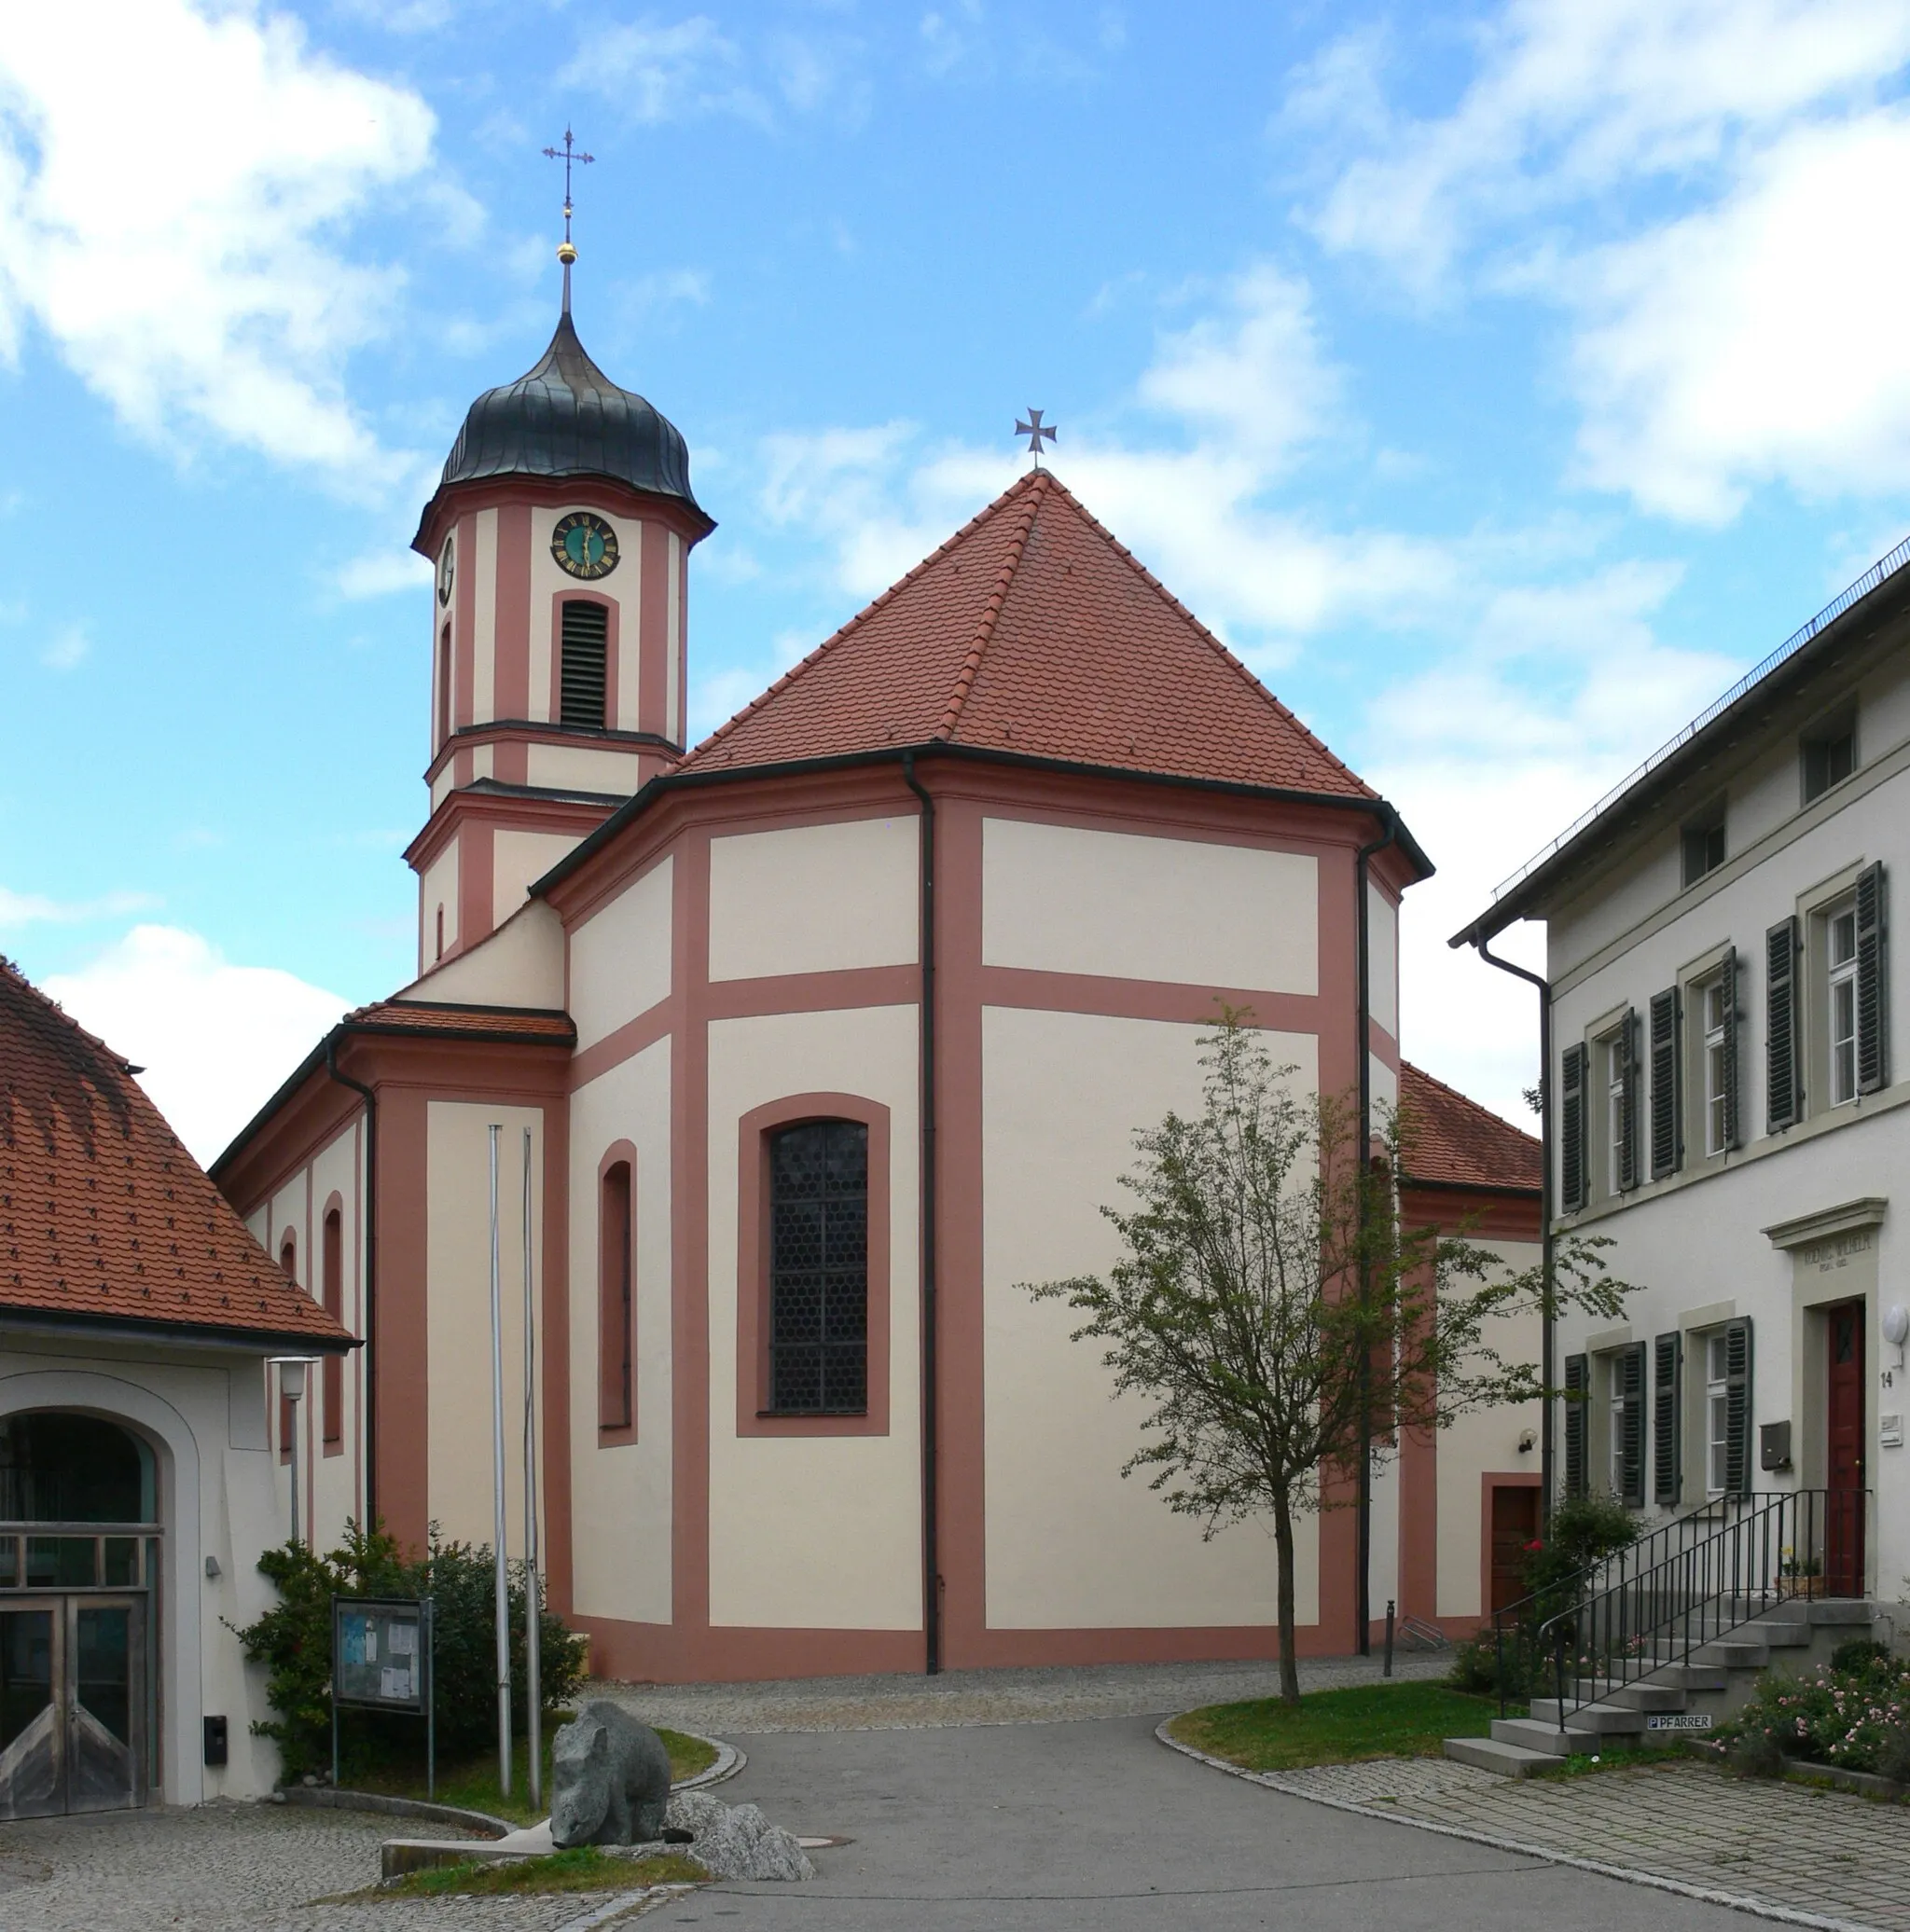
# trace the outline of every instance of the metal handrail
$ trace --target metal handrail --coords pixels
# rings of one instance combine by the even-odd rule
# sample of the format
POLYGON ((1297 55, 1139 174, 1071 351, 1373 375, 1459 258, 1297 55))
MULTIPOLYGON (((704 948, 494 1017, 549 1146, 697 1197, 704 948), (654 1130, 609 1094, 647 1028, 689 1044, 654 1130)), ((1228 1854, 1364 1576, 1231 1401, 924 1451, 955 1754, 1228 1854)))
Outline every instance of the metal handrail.
POLYGON ((1848 1581, 1862 1594, 1861 1564, 1869 1490, 1808 1489, 1743 1498, 1740 1511, 1715 1530, 1551 1616, 1535 1632, 1535 1649, 1543 1657, 1550 1637, 1557 1695, 1557 1725, 1562 1730, 1569 1715, 1605 1696, 1612 1687, 1636 1681, 1673 1663, 1690 1664, 1696 1650, 1718 1641, 1785 1600, 1827 1598, 1833 1583, 1848 1581), (1568 1653, 1573 1688, 1568 1695, 1568 1653))
POLYGON ((1493 890, 1494 905, 1559 852, 1636 785, 1820 632, 1831 622, 1910 561, 1910 537, 1881 559, 1727 690, 1493 890))

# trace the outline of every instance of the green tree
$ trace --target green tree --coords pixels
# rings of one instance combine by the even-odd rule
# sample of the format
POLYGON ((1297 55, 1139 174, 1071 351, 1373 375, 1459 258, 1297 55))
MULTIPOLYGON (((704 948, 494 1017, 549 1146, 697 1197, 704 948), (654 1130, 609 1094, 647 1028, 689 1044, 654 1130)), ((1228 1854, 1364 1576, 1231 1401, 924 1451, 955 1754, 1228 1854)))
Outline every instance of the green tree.
POLYGON ((1107 1275, 1024 1285, 1036 1299, 1061 1299, 1085 1318, 1073 1339, 1102 1343, 1115 1394, 1136 1394, 1151 1406, 1122 1475, 1144 1472, 1173 1511, 1204 1519, 1206 1537, 1240 1519, 1271 1517, 1276 1552, 1281 1697, 1299 1697, 1294 1645, 1294 1523, 1300 1515, 1346 1504, 1367 1431, 1432 1429, 1480 1407, 1529 1401, 1543 1392, 1536 1365, 1501 1356, 1502 1318, 1545 1306, 1616 1318, 1629 1289, 1608 1276, 1599 1237, 1557 1240, 1551 1284, 1539 1265, 1516 1273, 1466 1237, 1400 1225, 1389 1180, 1412 1132, 1410 1119, 1385 1122, 1383 1156, 1359 1161, 1357 1111, 1342 1099, 1294 1094, 1291 1068, 1275 1068, 1245 1014, 1225 1009, 1218 1031, 1203 1038, 1204 1110, 1193 1120, 1172 1115, 1135 1136, 1138 1162, 1121 1182, 1136 1199, 1132 1212, 1103 1207, 1126 1250, 1107 1275))

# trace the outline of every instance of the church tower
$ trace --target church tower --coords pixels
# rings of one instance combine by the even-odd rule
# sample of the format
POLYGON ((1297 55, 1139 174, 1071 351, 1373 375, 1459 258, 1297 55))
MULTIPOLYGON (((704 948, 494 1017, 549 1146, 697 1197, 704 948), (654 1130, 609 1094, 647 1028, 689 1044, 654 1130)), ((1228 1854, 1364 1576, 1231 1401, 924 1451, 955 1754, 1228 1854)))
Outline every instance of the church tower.
POLYGON ((685 749, 687 554, 715 526, 693 498, 685 440, 644 398, 614 385, 583 350, 570 312, 571 245, 565 240, 563 307, 550 345, 530 372, 473 403, 412 543, 434 565, 429 820, 405 855, 420 879, 420 973, 477 945, 524 904, 527 888, 652 777, 673 766, 685 749))

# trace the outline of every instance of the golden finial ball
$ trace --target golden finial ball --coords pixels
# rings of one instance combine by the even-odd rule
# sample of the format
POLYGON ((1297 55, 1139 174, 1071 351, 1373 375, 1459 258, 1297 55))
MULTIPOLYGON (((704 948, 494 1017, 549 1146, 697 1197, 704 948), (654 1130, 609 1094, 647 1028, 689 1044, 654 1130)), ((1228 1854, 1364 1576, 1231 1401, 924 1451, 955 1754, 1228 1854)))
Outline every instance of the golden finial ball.
POLYGON ((560 244, 557 250, 557 257, 560 262, 567 267, 574 263, 577 257, 577 252, 574 247, 568 240, 560 244))

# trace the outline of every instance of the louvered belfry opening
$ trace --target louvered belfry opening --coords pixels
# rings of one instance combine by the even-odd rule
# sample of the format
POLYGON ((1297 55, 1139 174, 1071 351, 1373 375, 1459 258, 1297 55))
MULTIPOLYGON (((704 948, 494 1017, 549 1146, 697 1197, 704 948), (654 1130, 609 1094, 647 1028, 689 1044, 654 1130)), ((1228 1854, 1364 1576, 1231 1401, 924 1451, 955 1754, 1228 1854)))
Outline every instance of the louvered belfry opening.
POLYGON ((606 725, 607 659, 607 610, 602 604, 569 600, 561 606, 560 722, 564 725, 601 729, 606 725))
POLYGON ((867 1401, 867 1127, 861 1123, 837 1120, 806 1123, 776 1132, 769 1139, 770 1220, 769 1408, 782 1414, 852 1414, 865 1412, 867 1401))

